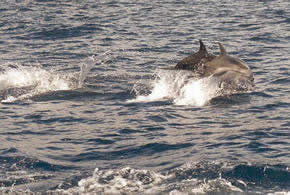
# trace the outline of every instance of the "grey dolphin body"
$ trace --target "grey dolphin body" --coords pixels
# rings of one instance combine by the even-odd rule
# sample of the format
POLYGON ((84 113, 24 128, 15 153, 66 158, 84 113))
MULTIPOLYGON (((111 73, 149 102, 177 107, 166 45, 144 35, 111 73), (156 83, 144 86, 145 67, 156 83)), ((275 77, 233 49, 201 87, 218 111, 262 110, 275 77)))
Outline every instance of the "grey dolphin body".
POLYGON ((220 82, 220 84, 232 89, 238 90, 247 89, 254 87, 254 79, 253 74, 248 65, 243 61, 235 57, 228 55, 225 49, 221 43, 218 43, 220 48, 220 55, 216 57, 212 60, 206 63, 204 67, 204 72, 203 76, 208 76, 212 75, 214 77, 218 78, 220 82))
POLYGON ((200 48, 198 52, 191 55, 185 58, 176 65, 174 69, 190 70, 194 72, 199 74, 201 78, 204 77, 212 76, 217 79, 220 85, 221 86, 236 90, 242 89, 248 89, 254 87, 254 80, 252 72, 246 63, 239 59, 235 57, 228 55, 224 47, 221 43, 218 43, 220 48, 220 56, 215 56, 208 53, 202 41, 200 41, 200 48))

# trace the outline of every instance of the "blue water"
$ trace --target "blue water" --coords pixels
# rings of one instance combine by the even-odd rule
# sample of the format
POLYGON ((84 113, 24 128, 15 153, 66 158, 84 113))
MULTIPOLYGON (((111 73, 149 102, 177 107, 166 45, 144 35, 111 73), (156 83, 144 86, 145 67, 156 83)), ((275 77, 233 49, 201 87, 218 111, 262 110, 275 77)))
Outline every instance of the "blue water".
POLYGON ((224 193, 290 193, 290 188, 290 100, 289 58, 290 36, 290 6, 288 1, 214 1, 127 1, 95 1, 5 0, 0 2, 0 187, 1 193, 37 193, 146 194, 189 194, 219 192, 224 193), (198 39, 203 40, 211 53, 218 55, 217 41, 222 42, 229 53, 245 61, 254 73, 256 87, 253 91, 216 97, 214 83, 210 79, 193 80, 183 88, 188 73, 177 71, 166 71, 161 69, 175 66, 178 61, 199 49, 198 39))

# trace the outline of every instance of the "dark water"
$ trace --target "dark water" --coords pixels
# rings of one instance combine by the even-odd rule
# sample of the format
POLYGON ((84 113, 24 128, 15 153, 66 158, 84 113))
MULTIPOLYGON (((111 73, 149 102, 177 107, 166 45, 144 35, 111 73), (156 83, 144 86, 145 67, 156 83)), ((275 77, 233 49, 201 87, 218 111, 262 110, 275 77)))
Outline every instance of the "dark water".
POLYGON ((104 194, 108 193, 139 194, 190 194, 215 192, 226 193, 276 193, 287 194, 290 190, 290 128, 289 110, 290 81, 289 76, 290 6, 288 1, 140 1, 95 1, 5 0, 0 2, 0 119, 0 187, 2 193, 57 193, 62 194, 79 193, 104 194), (166 72, 159 69, 174 66, 178 61, 199 48, 198 39, 202 39, 212 53, 218 54, 217 41, 223 42, 229 53, 244 60, 254 72, 256 87, 254 91, 223 97, 214 97, 215 87, 211 80, 195 80, 182 88, 186 74, 182 72, 166 72))

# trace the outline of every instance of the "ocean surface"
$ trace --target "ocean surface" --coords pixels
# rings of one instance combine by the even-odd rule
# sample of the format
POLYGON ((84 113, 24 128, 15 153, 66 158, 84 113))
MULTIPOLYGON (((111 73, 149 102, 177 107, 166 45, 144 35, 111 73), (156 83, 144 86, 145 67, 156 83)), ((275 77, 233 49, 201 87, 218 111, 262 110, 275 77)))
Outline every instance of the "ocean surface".
POLYGON ((205 1, 177 0, 159 1, 99 0, 1 0, 0 8, 0 193, 19 194, 186 194, 290 194, 290 49, 290 3, 286 0, 265 1, 261 0, 246 1, 214 0, 205 1), (229 54, 244 60, 253 71, 256 85, 254 90, 222 96, 217 95, 217 84, 210 78, 192 79, 189 72, 165 70, 199 49, 199 39, 203 40, 210 53, 219 54, 218 42, 223 43, 229 54))

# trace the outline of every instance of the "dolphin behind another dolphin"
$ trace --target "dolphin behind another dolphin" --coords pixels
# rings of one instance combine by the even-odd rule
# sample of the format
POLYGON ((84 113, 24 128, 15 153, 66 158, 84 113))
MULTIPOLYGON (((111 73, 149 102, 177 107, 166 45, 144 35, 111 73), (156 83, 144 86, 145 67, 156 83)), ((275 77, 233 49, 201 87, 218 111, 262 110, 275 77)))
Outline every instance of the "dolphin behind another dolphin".
POLYGON ((208 53, 206 48, 202 41, 200 40, 199 39, 200 44, 200 48, 198 52, 191 55, 185 58, 178 63, 175 67, 175 69, 190 70, 196 72, 200 71, 200 67, 205 63, 214 59, 216 56, 213 55, 208 53))

